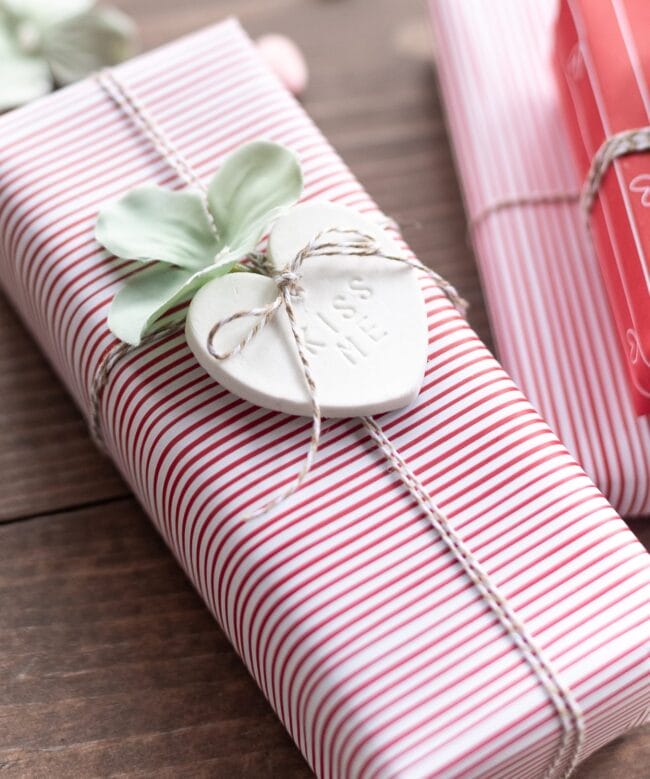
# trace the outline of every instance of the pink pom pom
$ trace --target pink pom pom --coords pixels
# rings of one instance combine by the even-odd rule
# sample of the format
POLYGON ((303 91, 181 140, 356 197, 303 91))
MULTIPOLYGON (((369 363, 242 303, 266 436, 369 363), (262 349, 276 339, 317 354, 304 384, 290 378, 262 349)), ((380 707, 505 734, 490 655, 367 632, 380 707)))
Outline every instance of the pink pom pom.
POLYGON ((301 50, 290 38, 277 34, 269 34, 257 39, 257 47, 263 59, 284 85, 290 92, 297 96, 303 94, 308 82, 308 70, 306 62, 301 50))

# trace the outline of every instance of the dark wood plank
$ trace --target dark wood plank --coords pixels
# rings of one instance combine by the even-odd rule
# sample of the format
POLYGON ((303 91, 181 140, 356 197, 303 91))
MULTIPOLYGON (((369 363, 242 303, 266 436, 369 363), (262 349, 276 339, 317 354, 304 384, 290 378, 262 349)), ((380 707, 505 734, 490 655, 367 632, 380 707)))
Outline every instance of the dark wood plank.
MULTIPOLYGON (((80 416, 4 301, 0 299, 0 466, 4 478, 0 498, 0 520, 45 514, 49 516, 0 526, 0 768, 7 777, 81 777, 117 775, 175 777, 307 777, 310 772, 219 629, 152 528, 107 462, 93 449, 80 416), (56 510, 104 502, 95 506, 52 515, 56 510)), ((148 48, 231 14, 238 14, 252 35, 273 31, 289 34, 301 44, 311 65, 312 82, 304 101, 307 109, 385 211, 398 219, 416 252, 455 283, 472 304, 472 324, 489 343, 489 332, 475 266, 467 242, 461 201, 430 60, 428 24, 419 0, 195 0, 116 0, 141 23, 144 46, 148 48)), ((650 730, 639 730, 595 755, 577 774, 583 779, 641 779, 650 759, 650 730)), ((650 545, 650 524, 639 521, 633 527, 650 545)))
POLYGON ((132 500, 48 518, 0 526, 0 631, 3 649, 0 658, 0 768, 3 777, 82 777, 165 772, 170 776, 301 777, 310 773, 253 681, 154 530, 132 500))
POLYGON ((82 417, 18 320, 4 297, 0 295, 0 469, 2 488, 0 492, 0 521, 42 513, 126 495, 127 490, 108 461, 97 452, 89 437, 82 417))

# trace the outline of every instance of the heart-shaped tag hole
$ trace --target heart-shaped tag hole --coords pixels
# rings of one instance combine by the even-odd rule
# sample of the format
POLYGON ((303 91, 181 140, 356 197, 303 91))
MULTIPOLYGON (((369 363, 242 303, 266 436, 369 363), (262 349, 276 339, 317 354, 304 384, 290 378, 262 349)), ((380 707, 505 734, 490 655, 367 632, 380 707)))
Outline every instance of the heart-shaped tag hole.
MULTIPOLYGON (((300 294, 291 298, 304 341, 323 417, 350 417, 371 415, 401 408, 414 401, 422 384, 427 358, 427 326, 423 297, 416 273, 405 264, 375 256, 358 256, 334 253, 330 256, 307 257, 301 269, 300 294)), ((255 273, 240 272, 218 277, 201 288, 190 304, 186 326, 187 341, 197 360, 212 377, 232 393, 258 406, 295 415, 312 416, 312 409, 294 337, 283 305, 242 351, 224 359, 217 359, 208 351, 208 338, 213 325, 239 312, 266 306, 278 296, 278 287, 272 279, 255 273)), ((277 221, 269 238, 268 255, 274 267, 280 272, 311 241, 326 230, 355 231, 374 237, 383 253, 399 256, 399 247, 381 227, 351 209, 328 203, 298 205, 277 221)), ((214 340, 215 351, 225 354, 238 345, 258 320, 253 317, 244 317, 221 327, 214 340)), ((336 244, 337 233, 331 233, 331 241, 336 244)))

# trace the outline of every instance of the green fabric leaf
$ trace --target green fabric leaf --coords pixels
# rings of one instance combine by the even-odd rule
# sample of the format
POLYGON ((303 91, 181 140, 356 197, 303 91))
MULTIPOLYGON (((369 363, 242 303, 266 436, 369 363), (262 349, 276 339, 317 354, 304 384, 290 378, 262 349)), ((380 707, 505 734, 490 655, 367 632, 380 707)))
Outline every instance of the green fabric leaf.
POLYGON ((130 56, 134 52, 136 35, 134 23, 122 12, 109 8, 94 8, 94 0, 0 0, 0 111, 15 107, 51 91, 55 83, 66 84, 76 81, 103 67, 114 65, 130 56))
POLYGON ((5 22, 2 10, 0 5, 0 58, 13 57, 19 53, 16 41, 10 32, 6 23, 5 22))
POLYGON ((223 245, 244 255, 253 249, 270 223, 281 211, 295 203, 303 191, 303 178, 301 168, 296 156, 286 147, 266 141, 258 141, 244 145, 226 158, 210 184, 208 196, 209 207, 215 219, 223 245))
POLYGON ((94 5, 95 0, 2 0, 1 4, 8 14, 15 19, 28 19, 42 27, 58 22, 65 18, 85 12, 94 5))
POLYGON ((9 53, 0 46, 0 112, 14 108, 49 93, 53 86, 51 73, 45 61, 40 58, 9 53))
POLYGON ((237 261, 254 249, 261 236, 278 213, 298 201, 303 187, 302 173, 296 157, 285 147, 266 142, 255 142, 242 147, 224 161, 209 187, 209 206, 219 232, 216 237, 200 196, 193 191, 172 192, 153 186, 139 187, 101 210, 96 227, 96 239, 117 257, 142 261, 162 261, 132 277, 115 296, 108 316, 109 328, 121 340, 136 346, 155 322, 175 305, 188 300, 206 282, 231 270, 237 261))
POLYGON ((99 7, 90 9, 85 12, 63 20, 46 28, 42 35, 42 54, 49 64, 56 82, 60 84, 67 84, 75 82, 104 67, 112 66, 130 57, 135 52, 136 29, 134 23, 125 15, 116 9, 99 7))
POLYGON ((129 279, 116 295, 112 302, 108 317, 109 328, 118 339, 133 345, 138 345, 151 326, 175 305, 189 299, 201 286, 216 277, 228 273, 234 264, 234 259, 219 266, 213 266, 194 272, 178 268, 173 268, 159 264, 146 269, 129 279))
POLYGON ((200 197, 197 193, 188 190, 175 192, 151 185, 146 185, 134 189, 118 200, 105 206, 99 214, 95 232, 96 239, 114 255, 121 258, 142 261, 157 260, 195 271, 213 263, 221 248, 220 241, 216 238, 200 197))

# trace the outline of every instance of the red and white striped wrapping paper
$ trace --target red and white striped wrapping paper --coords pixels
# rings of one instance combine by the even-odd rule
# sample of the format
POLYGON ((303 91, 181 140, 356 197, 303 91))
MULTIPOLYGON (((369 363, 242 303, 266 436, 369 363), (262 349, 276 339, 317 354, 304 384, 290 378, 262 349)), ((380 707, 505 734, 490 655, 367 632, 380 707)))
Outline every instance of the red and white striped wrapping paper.
MULTIPOLYGON (((632 515, 650 514, 650 420, 636 416, 626 382, 626 375, 602 278, 577 203, 520 206, 494 213, 475 224, 473 237, 500 359, 519 386, 621 514, 632 515)), ((439 46, 438 68, 470 220, 476 218, 502 199, 577 192, 580 188, 563 119, 551 60, 558 3, 554 0, 501 0, 489 4, 479 0, 430 0, 439 46)))
MULTIPOLYGON (((246 524, 237 517, 294 477, 309 438, 309 421, 262 410, 230 395, 204 374, 179 336, 125 358, 113 372, 101 407, 110 454, 314 769, 320 777, 543 776, 563 736, 555 708, 487 604, 355 419, 326 422, 320 456, 308 484, 270 517, 246 524)), ((424 281, 430 332, 430 359, 421 395, 412 408, 380 417, 379 422, 450 518, 454 527, 573 690, 587 723, 582 757, 646 717, 650 700, 648 669, 650 559, 621 520, 439 291, 424 281)), ((24 319, 87 415, 91 377, 113 341, 104 318, 112 295, 134 266, 109 258, 92 240, 94 222, 101 203, 146 180, 177 188, 182 186, 166 163, 92 80, 0 119, 0 192, 1 280, 24 319)), ((227 153, 243 142, 262 137, 290 145, 303 160, 307 198, 326 197, 371 214, 377 209, 305 114, 260 62, 252 45, 235 22, 228 22, 119 67, 119 74, 206 181, 227 153)))

